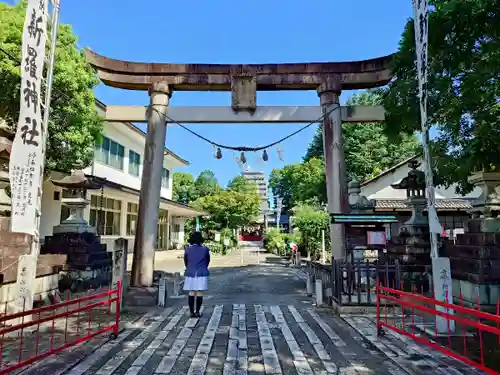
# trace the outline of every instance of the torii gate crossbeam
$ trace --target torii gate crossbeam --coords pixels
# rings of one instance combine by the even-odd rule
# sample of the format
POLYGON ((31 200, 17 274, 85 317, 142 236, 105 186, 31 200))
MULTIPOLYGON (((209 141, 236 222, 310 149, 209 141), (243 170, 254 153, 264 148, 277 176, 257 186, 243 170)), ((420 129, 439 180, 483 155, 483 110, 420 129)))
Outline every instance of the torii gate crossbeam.
MULTIPOLYGON (((339 96, 343 90, 364 89, 382 86, 391 80, 390 65, 393 55, 362 61, 348 62, 275 64, 181 64, 137 63, 111 59, 86 50, 90 63, 98 70, 101 81, 109 86, 132 90, 148 90, 150 94, 150 107, 155 110, 146 111, 146 107, 109 107, 105 120, 122 121, 148 121, 140 197, 139 214, 135 242, 131 284, 135 286, 151 286, 153 279, 154 249, 157 232, 157 222, 160 197, 162 164, 167 122, 171 119, 180 122, 212 123, 297 122, 312 122, 321 116, 313 117, 312 113, 323 115, 323 140, 328 203, 328 212, 332 214, 347 213, 348 208, 346 175, 342 134, 342 121, 374 122, 383 120, 383 110, 379 107, 369 109, 357 107, 340 107, 339 96), (232 108, 216 107, 195 110, 184 107, 167 111, 169 99, 173 91, 232 91, 232 108), (256 107, 256 91, 317 90, 320 99, 321 109, 317 107, 256 107)), ((333 257, 337 259, 345 257, 345 239, 343 225, 330 224, 330 235, 333 257)))

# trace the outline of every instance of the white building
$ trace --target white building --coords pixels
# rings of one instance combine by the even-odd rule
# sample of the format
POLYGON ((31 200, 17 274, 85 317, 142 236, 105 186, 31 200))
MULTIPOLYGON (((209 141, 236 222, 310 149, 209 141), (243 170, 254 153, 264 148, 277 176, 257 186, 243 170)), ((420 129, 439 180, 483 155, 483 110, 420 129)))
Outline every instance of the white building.
POLYGON ((268 188, 267 183, 264 172, 258 171, 251 171, 250 167, 247 166, 246 170, 242 174, 243 178, 248 182, 255 185, 257 189, 259 196, 261 200, 260 211, 263 212, 267 212, 269 208, 268 201, 268 188))
MULTIPOLYGON (((406 191, 393 189, 390 185, 399 183, 403 178, 407 176, 410 169, 407 164, 412 160, 416 159, 422 164, 422 156, 415 156, 396 165, 373 178, 362 183, 361 186, 361 194, 370 199, 376 199, 376 212, 383 213, 396 213, 401 224, 410 218, 412 212, 406 203, 406 191)), ((469 194, 465 196, 457 194, 455 190, 456 184, 448 188, 438 187, 435 189, 437 210, 440 221, 445 231, 451 231, 460 232, 469 216, 467 212, 471 207, 470 202, 480 196, 481 192, 481 188, 476 188, 469 194)), ((391 232, 393 236, 398 233, 400 224, 391 224, 391 232)), ((422 165, 418 168, 422 171, 422 165)))
MULTIPOLYGON (((123 237, 129 240, 129 249, 133 248, 136 228, 145 143, 145 133, 131 123, 115 122, 105 122, 101 144, 96 146, 93 164, 85 170, 86 174, 102 180, 104 186, 102 190, 87 191, 87 197, 91 203, 85 213, 85 218, 93 226, 97 227, 101 238, 101 242, 109 245, 117 238, 123 237)), ((157 249, 168 249, 181 247, 184 242, 184 220, 204 214, 186 205, 172 201, 172 171, 176 168, 187 166, 188 162, 169 150, 165 149, 158 228, 157 249)), ((53 227, 59 224, 61 219, 68 216, 67 208, 60 203, 63 195, 62 189, 55 186, 48 180, 43 185, 42 210, 40 229, 40 237, 50 236, 53 232, 53 227)), ((98 111, 104 115, 105 106, 102 102, 97 102, 98 111)), ((58 179, 63 175, 59 173, 53 173, 52 178, 58 179)))

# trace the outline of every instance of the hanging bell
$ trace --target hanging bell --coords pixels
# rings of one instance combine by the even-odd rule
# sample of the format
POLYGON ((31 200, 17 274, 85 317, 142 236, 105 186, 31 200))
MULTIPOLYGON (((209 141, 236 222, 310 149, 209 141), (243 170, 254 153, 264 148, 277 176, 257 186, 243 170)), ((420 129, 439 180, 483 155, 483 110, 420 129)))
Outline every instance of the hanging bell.
POLYGON ((220 160, 221 158, 222 160, 222 153, 220 147, 218 147, 216 153, 216 158, 220 160))
POLYGON ((262 157, 263 161, 267 162, 268 160, 268 155, 266 150, 264 150, 263 153, 262 157))
POLYGON ((245 156, 244 152, 241 152, 240 159, 243 164, 246 164, 247 160, 245 156))

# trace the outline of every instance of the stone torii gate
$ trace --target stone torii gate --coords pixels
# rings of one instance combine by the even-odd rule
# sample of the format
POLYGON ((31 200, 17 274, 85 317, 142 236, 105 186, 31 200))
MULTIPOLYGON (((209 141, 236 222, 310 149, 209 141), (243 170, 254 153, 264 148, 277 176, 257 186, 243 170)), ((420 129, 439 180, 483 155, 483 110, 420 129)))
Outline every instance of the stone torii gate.
MULTIPOLYGON (((135 286, 151 286, 153 277, 154 250, 157 228, 166 126, 168 122, 191 123, 302 123, 313 122, 322 118, 328 205, 328 213, 347 213, 348 208, 346 176, 342 134, 342 122, 377 122, 385 120, 383 107, 368 106, 340 107, 339 96, 343 90, 365 89, 382 86, 388 83, 391 77, 390 64, 393 55, 363 61, 349 62, 273 64, 176 64, 127 62, 108 58, 86 50, 87 57, 92 65, 98 70, 101 81, 108 86, 124 89, 149 91, 151 106, 107 106, 105 121, 148 122, 137 227, 134 249, 134 257, 131 284, 135 286), (264 91, 293 90, 317 90, 321 106, 313 107, 256 107, 257 90, 264 91), (167 110, 171 94, 175 91, 232 91, 232 107, 172 107, 167 110)), ((337 259, 345 257, 343 225, 330 224, 332 256, 337 259)))

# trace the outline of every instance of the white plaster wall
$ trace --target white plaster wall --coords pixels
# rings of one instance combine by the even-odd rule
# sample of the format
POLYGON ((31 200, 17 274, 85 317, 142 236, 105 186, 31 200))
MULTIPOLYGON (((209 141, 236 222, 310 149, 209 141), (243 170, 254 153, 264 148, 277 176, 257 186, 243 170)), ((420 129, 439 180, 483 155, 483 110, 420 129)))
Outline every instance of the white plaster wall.
POLYGON ((48 180, 46 180, 43 185, 42 204, 41 208, 42 214, 40 220, 40 237, 43 238, 48 235, 52 235, 53 231, 53 227, 59 224, 60 222, 61 204, 61 200, 58 201, 54 200, 54 192, 59 191, 60 192, 60 198, 62 198, 62 193, 62 189, 55 186, 48 180))
MULTIPOLYGON (((399 182, 408 175, 409 169, 407 164, 395 169, 381 177, 361 187, 361 194, 370 199, 406 199, 406 191, 393 189, 391 185, 399 182)), ((436 198, 441 199, 445 198, 449 199, 470 198, 477 198, 481 193, 481 189, 477 188, 473 190, 470 194, 463 196, 456 194, 455 190, 456 184, 448 188, 440 187, 436 188, 436 198)), ((422 166, 418 169, 422 170, 422 166)))
MULTIPOLYGON (((139 190, 141 185, 142 165, 144 161, 144 157, 145 137, 139 133, 131 129, 126 125, 122 123, 110 122, 106 122, 103 131, 103 135, 120 144, 125 147, 124 156, 124 169, 121 170, 96 161, 89 167, 85 169, 85 173, 94 175, 100 177, 106 178, 111 181, 134 189, 139 190), (128 172, 129 160, 129 149, 141 155, 141 163, 139 176, 132 175, 128 172)), ((183 165, 180 162, 167 154, 164 161, 164 167, 170 171, 169 176, 169 188, 162 187, 161 192, 161 197, 171 200, 172 194, 172 184, 173 168, 183 165)))

